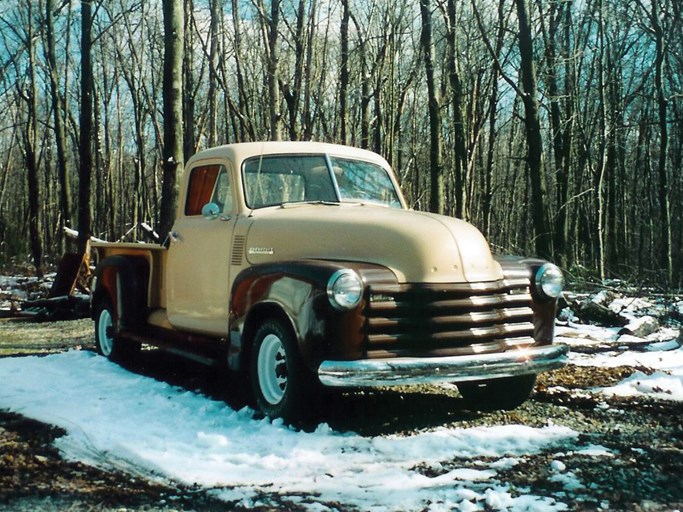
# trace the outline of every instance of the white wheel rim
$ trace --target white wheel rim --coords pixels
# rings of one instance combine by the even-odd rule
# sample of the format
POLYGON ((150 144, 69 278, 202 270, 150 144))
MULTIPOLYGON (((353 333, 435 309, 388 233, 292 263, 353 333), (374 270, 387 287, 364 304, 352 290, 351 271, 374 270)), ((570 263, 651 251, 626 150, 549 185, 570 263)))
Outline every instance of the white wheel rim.
POLYGON ((108 309, 103 309, 100 314, 98 321, 98 338, 100 347, 102 354, 108 357, 111 354, 114 342, 113 338, 111 335, 113 328, 113 321, 111 313, 108 309))
POLYGON ((257 366, 259 383, 262 395, 265 400, 272 405, 276 405, 281 402, 286 392, 287 382, 286 353, 281 339, 276 334, 269 334, 263 340, 260 346, 258 357, 257 366))

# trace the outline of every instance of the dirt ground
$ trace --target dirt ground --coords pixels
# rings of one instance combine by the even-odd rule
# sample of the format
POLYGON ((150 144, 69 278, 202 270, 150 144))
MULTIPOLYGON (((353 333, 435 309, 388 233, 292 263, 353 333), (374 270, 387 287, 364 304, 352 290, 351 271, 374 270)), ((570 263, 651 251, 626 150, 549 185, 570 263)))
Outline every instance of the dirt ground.
MULTIPOLYGON (((601 458, 597 465, 587 456, 563 459, 584 482, 591 482, 584 495, 580 492, 570 510, 603 510, 608 502, 610 510, 653 511, 683 510, 683 404, 640 399, 608 399, 609 408, 602 407, 605 397, 575 398, 573 391, 617 383, 632 371, 624 369, 601 369, 570 366, 564 369, 540 376, 533 398, 515 411, 483 414, 466 410, 456 390, 430 386, 335 395, 321 413, 321 419, 337 430, 351 430, 363 435, 406 434, 435 426, 467 427, 515 423, 538 427, 546 425, 552 419, 579 432, 583 439, 606 447, 621 455, 611 458, 601 458)), ((61 430, 7 411, 0 411, 0 509, 13 511, 52 510, 84 511, 95 510, 125 511, 174 510, 239 510, 238 505, 216 502, 205 490, 186 487, 169 482, 155 482, 125 474, 100 470, 63 460, 51 442, 63 434, 61 430)), ((0 324, 0 357, 40 355, 72 349, 92 349, 92 323, 86 320, 42 324, 13 319, 1 319, 0 324)), ((210 396, 219 396, 238 408, 244 397, 224 395, 220 380, 201 368, 156 351, 144 351, 142 359, 129 370, 191 389, 198 389, 210 396)), ((553 454, 541 454, 529 457, 499 477, 518 487, 530 487, 535 494, 556 490, 562 486, 552 481, 549 469, 553 454)), ((290 504, 255 510, 292 509, 290 504)), ((424 468, 425 474, 433 474, 434 468, 424 468)), ((278 503, 278 498, 270 496, 270 503, 278 503)), ((448 463, 443 463, 443 471, 449 471, 448 463)))

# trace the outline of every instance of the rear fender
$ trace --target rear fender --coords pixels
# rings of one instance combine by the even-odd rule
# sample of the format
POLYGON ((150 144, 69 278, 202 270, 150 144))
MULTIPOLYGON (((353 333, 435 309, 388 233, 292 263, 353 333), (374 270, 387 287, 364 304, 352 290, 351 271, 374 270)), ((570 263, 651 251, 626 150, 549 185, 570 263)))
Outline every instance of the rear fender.
POLYGON ((106 258, 99 263, 95 272, 96 285, 92 295, 92 310, 91 315, 93 319, 102 300, 108 300, 114 309, 115 322, 117 331, 128 330, 138 330, 145 322, 148 311, 147 297, 149 274, 149 264, 145 258, 132 256, 115 255, 106 258))

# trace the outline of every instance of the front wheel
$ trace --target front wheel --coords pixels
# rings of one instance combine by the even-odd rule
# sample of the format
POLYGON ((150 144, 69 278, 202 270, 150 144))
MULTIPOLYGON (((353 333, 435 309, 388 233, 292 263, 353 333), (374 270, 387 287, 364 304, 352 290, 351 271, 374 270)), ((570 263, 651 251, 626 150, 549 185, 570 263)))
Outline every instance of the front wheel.
POLYGON ((317 385, 313 375, 303 363, 294 337, 289 327, 277 319, 271 319, 264 322, 256 332, 251 359, 250 372, 252 391, 258 409, 264 414, 272 418, 280 417, 291 422, 299 421, 310 414, 313 405, 312 401, 317 385))
POLYGON ((480 382, 467 382, 457 384, 458 389, 464 400, 468 409, 481 411, 510 410, 517 408, 530 396, 536 381, 536 375, 524 375, 522 376, 503 378, 480 382))
POLYGON ((140 345, 136 343, 120 339, 115 332, 115 315, 112 305, 106 300, 102 300, 97 310, 95 324, 95 336, 97 352, 111 360, 121 362, 129 360, 140 351, 140 345))

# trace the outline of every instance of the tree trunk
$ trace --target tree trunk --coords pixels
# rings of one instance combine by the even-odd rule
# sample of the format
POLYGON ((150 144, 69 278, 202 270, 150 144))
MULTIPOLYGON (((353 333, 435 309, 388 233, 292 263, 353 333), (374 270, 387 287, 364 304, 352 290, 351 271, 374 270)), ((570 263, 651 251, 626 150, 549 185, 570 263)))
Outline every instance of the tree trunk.
MULTIPOLYGON (((496 126, 499 92, 498 82, 500 77, 500 72, 497 66, 493 66, 491 70, 488 115, 489 134, 486 155, 486 160, 484 176, 484 188, 482 196, 482 231, 485 236, 488 236, 491 225, 493 194, 493 182, 495 146, 497 135, 496 126)), ((505 0, 499 0, 498 5, 498 13, 499 27, 496 38, 495 52, 498 57, 503 47, 506 25, 504 21, 504 15, 505 0)))
POLYGON ((91 235, 91 181, 93 162, 92 152, 93 124, 93 81, 92 58, 91 52, 92 42, 91 32, 92 28, 92 2, 81 2, 81 57, 80 126, 79 149, 80 156, 79 179, 78 234, 77 244, 79 253, 84 253, 87 249, 89 239, 91 235))
POLYGON ((572 205, 568 204, 572 153, 573 149, 573 132, 575 123, 574 104, 576 68, 572 56, 572 5, 565 5, 563 35, 563 58, 565 62, 564 93, 565 115, 564 124, 557 126, 562 146, 555 150, 560 152, 561 157, 556 159, 559 166, 556 170, 556 194, 558 211, 555 224, 555 253, 559 256, 561 265, 569 266, 571 262, 571 255, 568 246, 570 213, 573 209, 572 205))
POLYGON ((219 32, 223 16, 222 0, 210 0, 210 44, 209 67, 209 89, 208 93, 209 107, 208 146, 213 147, 218 144, 217 124, 218 110, 218 74, 219 58, 221 53, 219 32))
POLYGON ((178 193, 177 189, 178 175, 183 171, 183 56, 184 34, 184 8, 182 0, 163 0, 164 33, 164 69, 163 92, 164 132, 163 167, 163 176, 159 232, 163 237, 172 229, 178 193))
POLYGON ((429 208, 431 212, 443 214, 445 210, 444 200, 445 190, 442 155, 442 125, 439 100, 437 94, 434 71, 434 51, 432 33, 431 7, 430 0, 420 0, 420 9, 422 22, 421 43, 424 61, 428 94, 428 102, 430 133, 430 193, 429 208))
POLYGON ((269 100, 268 106, 270 127, 270 139, 274 141, 278 141, 282 139, 281 128, 280 102, 278 72, 278 32, 280 4, 281 0, 271 0, 271 7, 270 16, 268 20, 268 50, 269 48, 267 69, 268 75, 267 79, 269 100))
POLYGON ((656 45, 655 72, 655 85, 657 98, 656 102, 658 111, 659 143, 658 169, 659 183, 659 205, 662 224, 662 238, 661 265, 665 271, 669 286, 673 284, 673 269, 671 219, 669 181, 666 167, 669 140, 667 118, 668 100, 665 94, 663 79, 665 60, 665 40, 660 18, 658 0, 651 0, 651 19, 656 45))
POLYGON ((306 52, 305 78, 303 84, 303 97, 302 118, 301 125, 302 123, 303 140, 310 140, 312 136, 313 125, 311 111, 311 97, 312 81, 311 77, 313 69, 314 42, 317 23, 316 18, 317 0, 310 0, 310 11, 309 15, 310 21, 308 29, 308 39, 309 43, 306 52))
POLYGON ((595 185, 597 214, 597 231, 598 267, 600 279, 604 280, 606 276, 606 219, 605 183, 611 162, 609 161, 608 140, 611 130, 609 117, 607 111, 607 102, 606 93, 607 85, 605 75, 607 65, 605 61, 606 51, 606 41, 604 11, 603 1, 599 0, 598 4, 599 42, 599 96, 600 150, 597 176, 595 185))
MULTIPOLYGON (((52 104, 56 151, 57 155, 57 165, 59 185, 60 228, 71 227, 71 194, 68 177, 69 172, 66 154, 66 138, 63 120, 63 101, 59 86, 55 45, 54 22, 54 0, 46 0, 45 8, 46 18, 46 35, 47 39, 46 52, 52 104)), ((60 233, 60 252, 64 252, 63 235, 60 233)))
POLYGON ((539 111, 538 92, 535 67, 533 57, 533 49, 527 0, 516 0, 519 25, 519 45, 521 64, 521 77, 523 88, 523 101, 525 108, 525 126, 528 149, 527 158, 528 167, 531 184, 531 206, 535 237, 535 251, 539 257, 550 258, 552 254, 552 247, 550 226, 548 221, 546 197, 547 196, 542 154, 543 150, 539 111))
MULTIPOLYGON (((183 117, 182 127, 183 135, 183 160, 188 160, 195 152, 196 141, 195 138, 195 92, 194 73, 192 65, 194 58, 194 32, 192 27, 193 7, 193 0, 178 0, 184 10, 184 31, 182 45, 182 66, 181 75, 183 80, 181 97, 183 117)), ((163 0, 165 3, 169 1, 175 2, 177 0, 163 0)))
POLYGON ((29 213, 29 235, 32 258, 37 275, 42 276, 43 272, 42 266, 43 251, 42 232, 40 214, 40 190, 38 174, 37 142, 38 136, 38 108, 37 104, 35 40, 33 30, 33 12, 32 5, 28 1, 28 25, 27 29, 28 71, 29 88, 25 93, 25 98, 27 102, 27 121, 25 127, 25 151, 27 174, 29 213))
POLYGON ((470 218, 466 208, 467 198, 466 176, 468 167, 468 154, 466 140, 465 122, 463 112, 463 102, 464 98, 461 81, 458 57, 459 53, 457 41, 457 24, 456 0, 448 0, 447 8, 448 28, 448 70, 452 99, 452 114, 454 146, 455 203, 455 216, 464 219, 470 218))
POLYGON ((349 23, 350 19, 349 0, 342 0, 342 13, 340 41, 341 46, 340 83, 339 101, 340 141, 343 144, 347 144, 348 140, 347 130, 348 118, 348 110, 347 106, 348 98, 349 76, 349 23))
POLYGON ((288 124, 289 140, 295 141, 299 139, 299 109, 302 86, 304 78, 304 69, 306 41, 305 33, 306 5, 306 0, 299 0, 296 19, 296 27, 294 37, 295 58, 293 84, 283 82, 281 85, 288 112, 288 124))
MULTIPOLYGON (((566 242, 566 236, 565 229, 566 221, 568 178, 568 159, 569 155, 565 154, 565 140, 568 122, 562 114, 561 103, 558 81, 557 45, 558 41, 558 22, 562 13, 561 9, 565 9, 569 12, 571 8, 562 4, 558 5, 551 2, 549 7, 547 28, 541 4, 539 0, 540 21, 543 32, 546 64, 545 80, 548 85, 548 89, 550 105, 550 124, 552 143, 556 186, 557 214, 555 225, 555 254, 562 264, 566 266, 567 260, 565 252, 566 242)), ((564 77, 568 83, 570 77, 564 77)))
POLYGON ((251 112, 246 85, 242 68, 242 30, 240 24, 239 0, 232 0, 232 12, 234 36, 233 44, 234 46, 235 71, 237 80, 238 92, 238 100, 240 125, 240 131, 238 135, 240 141, 255 140, 256 136, 254 131, 251 112))

